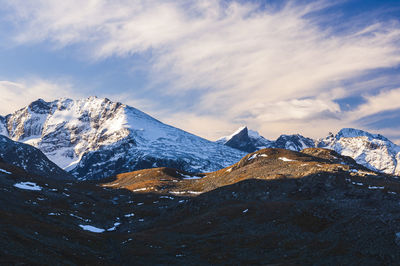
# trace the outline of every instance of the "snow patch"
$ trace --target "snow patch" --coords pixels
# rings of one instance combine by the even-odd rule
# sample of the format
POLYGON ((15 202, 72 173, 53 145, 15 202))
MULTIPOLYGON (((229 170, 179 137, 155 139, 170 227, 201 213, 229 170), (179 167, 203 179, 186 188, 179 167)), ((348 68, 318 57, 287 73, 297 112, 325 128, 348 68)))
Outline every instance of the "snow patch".
POLYGON ((106 230, 101 228, 100 228, 89 225, 79 225, 79 228, 80 226, 83 230, 88 231, 95 233, 102 233, 106 230))
POLYGON ((205 176, 193 176, 181 174, 179 174, 185 178, 182 179, 189 180, 195 180, 203 178, 205 176))
POLYGON ((114 226, 106 230, 109 231, 115 231, 117 228, 121 223, 117 222, 113 224, 115 225, 114 226))
POLYGON ((43 188, 39 186, 35 183, 31 182, 22 182, 14 184, 14 187, 16 187, 20 189, 36 191, 41 191, 42 189, 43 188))
POLYGON ((268 155, 264 154, 253 154, 252 156, 248 158, 248 162, 249 161, 258 157, 268 157, 268 155))
POLYGON ((12 173, 7 171, 3 169, 0 169, 0 172, 3 173, 8 174, 12 174, 12 173))
POLYGON ((279 157, 280 160, 287 162, 296 161, 296 160, 289 159, 285 157, 279 157))
POLYGON ((183 194, 195 194, 197 195, 202 193, 203 192, 193 191, 171 191, 170 193, 178 195, 183 194))
POLYGON ((257 158, 257 154, 253 154, 252 156, 248 158, 248 161, 252 160, 256 158, 257 158))
POLYGON ((150 188, 145 187, 147 188, 141 188, 133 190, 131 191, 134 192, 145 191, 151 189, 153 189, 153 187, 148 187, 150 188))
POLYGON ((386 187, 382 186, 368 186, 368 189, 374 190, 379 189, 383 189, 386 187))

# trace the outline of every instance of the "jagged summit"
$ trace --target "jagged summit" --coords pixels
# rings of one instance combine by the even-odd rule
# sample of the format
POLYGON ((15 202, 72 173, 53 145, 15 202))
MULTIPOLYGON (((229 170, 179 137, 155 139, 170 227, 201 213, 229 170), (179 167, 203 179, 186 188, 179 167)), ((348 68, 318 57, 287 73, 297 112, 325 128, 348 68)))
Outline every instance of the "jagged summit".
POLYGON ((295 134, 291 135, 282 135, 275 141, 273 146, 276 148, 280 148, 287 149, 295 151, 300 151, 304 149, 309 148, 315 147, 315 140, 308 138, 305 137, 299 134, 295 134))
POLYGON ((349 128, 343 128, 336 134, 335 138, 338 140, 341 138, 347 138, 362 137, 366 137, 370 140, 378 139, 384 141, 389 141, 387 138, 379 134, 373 134, 359 129, 349 128))
POLYGON ((49 102, 40 99, 0 120, 0 134, 7 136, 14 140, 35 146, 60 167, 72 173, 77 177, 88 178, 101 178, 120 173, 145 168, 160 166, 173 167, 192 172, 216 170, 239 160, 244 154, 240 151, 214 143, 179 129, 165 124, 133 107, 117 102, 113 102, 106 98, 91 97, 77 100, 64 98, 49 102))
POLYGON ((240 150, 248 152, 253 152, 265 148, 280 148, 292 150, 299 151, 306 148, 315 147, 315 141, 309 138, 306 138, 298 134, 292 135, 281 135, 277 140, 273 141, 267 139, 261 136, 258 132, 250 130, 245 126, 241 127, 232 134, 226 137, 220 138, 217 142, 240 150))
POLYGON ((240 134, 245 131, 246 132, 248 131, 247 126, 242 126, 240 127, 231 134, 232 135, 221 137, 221 138, 217 140, 217 142, 222 143, 223 143, 223 144, 227 142, 237 135, 240 134))
POLYGON ((247 126, 242 126, 229 136, 223 137, 215 142, 246 152, 251 152, 268 147, 271 147, 271 141, 268 140, 261 136, 256 131, 248 130, 247 126))

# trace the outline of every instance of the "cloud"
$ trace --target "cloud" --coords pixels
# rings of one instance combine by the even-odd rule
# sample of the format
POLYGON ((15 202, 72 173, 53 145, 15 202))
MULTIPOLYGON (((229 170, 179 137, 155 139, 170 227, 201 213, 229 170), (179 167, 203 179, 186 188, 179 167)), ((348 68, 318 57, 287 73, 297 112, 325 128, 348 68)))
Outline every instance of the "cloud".
POLYGON ((14 82, 10 81, 0 81, 0 90, 1 94, 0 101, 0 115, 5 115, 24 107, 33 101, 41 98, 48 101, 52 101, 56 98, 68 97, 73 94, 79 97, 80 95, 75 89, 65 81, 59 81, 58 83, 54 81, 45 80, 37 78, 33 78, 28 80, 14 82))
POLYGON ((366 128, 375 132, 389 136, 393 136, 397 139, 400 139, 400 128, 398 124, 400 120, 398 113, 400 109, 400 103, 398 99, 400 99, 400 88, 389 90, 383 90, 376 94, 363 94, 364 103, 360 105, 353 111, 346 113, 346 119, 353 122, 357 126, 366 128))
MULTIPOLYGON (((193 113, 182 112, 178 112, 164 117, 163 122, 170 124, 178 128, 185 129, 190 129, 190 133, 194 132, 198 135, 206 139, 215 140, 223 136, 227 135, 227 133, 231 134, 232 126, 232 122, 221 117, 212 116, 208 115, 201 115, 193 113)), ((240 124, 236 124, 235 126, 239 127, 240 124)), ((159 114, 160 116, 163 114, 159 114)))
MULTIPOLYGON (((244 123, 268 136, 274 136, 277 131, 301 132, 313 136, 327 130, 323 126, 335 129, 343 125, 349 125, 361 115, 374 112, 395 103, 380 98, 398 96, 396 91, 383 93, 372 97, 366 105, 351 113, 341 110, 335 100, 376 89, 377 83, 365 83, 364 87, 356 86, 374 70, 398 66, 400 62, 400 27, 398 21, 384 21, 370 20, 374 16, 366 14, 345 20, 329 20, 329 14, 324 13, 324 8, 332 4, 328 1, 315 1, 308 4, 290 1, 281 7, 265 6, 243 2, 207 0, 185 2, 168 0, 122 0, 60 1, 42 0, 31 2, 16 0, 5 3, 16 26, 17 33, 14 37, 17 43, 49 42, 60 49, 69 45, 78 45, 85 49, 92 59, 100 60, 110 57, 127 57, 146 54, 149 58, 148 67, 152 93, 160 93, 181 99, 181 102, 190 102, 192 106, 184 116, 186 120, 172 115, 178 108, 171 104, 162 118, 196 133, 205 132, 204 127, 211 131, 224 131, 244 123), (335 27, 338 23, 347 30, 339 30, 335 27), (191 98, 192 92, 197 96, 191 98)), ((385 88, 385 82, 378 85, 385 88)), ((381 76, 383 82, 388 80, 381 76)))
POLYGON ((383 111, 387 111, 396 109, 400 109, 400 101, 399 103, 400 95, 400 88, 391 90, 383 91, 376 95, 364 95, 364 99, 366 100, 366 103, 358 107, 355 111, 351 113, 352 118, 356 119, 362 117, 368 116, 374 114, 379 113, 383 111))

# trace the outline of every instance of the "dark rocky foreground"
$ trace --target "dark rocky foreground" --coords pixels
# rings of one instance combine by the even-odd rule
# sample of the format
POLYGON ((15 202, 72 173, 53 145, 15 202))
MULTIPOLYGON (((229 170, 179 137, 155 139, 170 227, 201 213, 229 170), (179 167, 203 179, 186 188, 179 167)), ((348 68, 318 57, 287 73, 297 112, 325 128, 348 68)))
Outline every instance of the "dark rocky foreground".
MULTIPOLYGON (((34 264, 51 265, 101 264, 112 265, 165 265, 170 264, 191 265, 396 265, 400 260, 400 235, 396 238, 396 233, 400 232, 399 182, 396 177, 388 176, 360 175, 352 171, 330 171, 328 159, 323 160, 316 150, 307 153, 320 156, 321 172, 309 171, 307 175, 292 177, 282 175, 269 179, 251 179, 251 169, 260 169, 257 164, 270 167, 266 158, 258 157, 256 165, 247 158, 236 165, 234 170, 247 174, 247 178, 237 180, 232 184, 220 186, 196 196, 186 197, 160 193, 141 191, 133 192, 122 188, 104 187, 94 182, 73 182, 65 183, 45 178, 30 176, 17 168, 4 164, 0 167, 14 174, 0 174, 0 263, 6 265, 30 265, 34 264), (14 184, 27 181, 33 182, 42 189, 34 191, 17 188, 14 184), (108 230, 102 233, 95 233, 83 230, 79 225, 89 225, 108 230)), ((273 150, 267 155, 272 158, 274 153, 297 160, 281 166, 288 171, 299 172, 301 158, 310 163, 319 158, 278 150, 273 150)))

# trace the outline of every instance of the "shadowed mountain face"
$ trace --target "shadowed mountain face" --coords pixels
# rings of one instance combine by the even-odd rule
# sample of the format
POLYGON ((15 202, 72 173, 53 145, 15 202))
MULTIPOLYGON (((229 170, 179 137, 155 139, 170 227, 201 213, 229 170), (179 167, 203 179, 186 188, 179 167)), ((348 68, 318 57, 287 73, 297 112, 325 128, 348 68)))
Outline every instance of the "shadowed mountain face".
POLYGON ((257 150, 269 147, 273 147, 273 142, 268 140, 264 138, 254 131, 249 131, 247 127, 242 127, 229 136, 221 138, 215 142, 249 153, 257 150))
POLYGON ((307 149, 300 153, 281 149, 266 149, 248 155, 232 166, 215 172, 195 175, 169 168, 147 169, 121 175, 103 184, 88 181, 61 183, 48 178, 32 176, 17 168, 0 162, 0 187, 2 191, 0 195, 0 264, 39 264, 44 265, 67 264, 136 264, 225 265, 229 264, 326 265, 369 265, 396 264, 399 260, 400 231, 398 205, 400 189, 400 182, 393 176, 376 173, 356 164, 354 160, 326 149, 307 149))
POLYGON ((29 173, 42 176, 60 180, 71 179, 74 178, 48 159, 41 151, 29 145, 17 142, 11 140, 6 137, 0 135, 0 160, 5 163, 18 167, 29 173))

